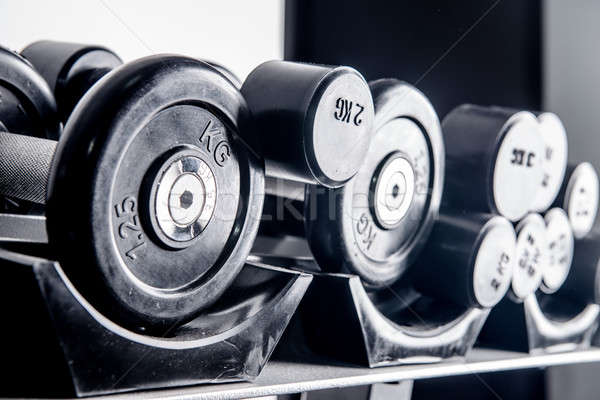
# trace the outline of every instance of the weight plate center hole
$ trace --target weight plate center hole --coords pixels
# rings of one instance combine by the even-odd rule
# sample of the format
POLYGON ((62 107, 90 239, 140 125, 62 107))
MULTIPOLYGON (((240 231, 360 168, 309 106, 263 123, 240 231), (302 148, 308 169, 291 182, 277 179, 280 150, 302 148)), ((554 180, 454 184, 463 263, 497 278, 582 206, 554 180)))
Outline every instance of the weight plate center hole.
POLYGON ((168 205, 170 217, 177 224, 183 226, 189 225, 198 219, 204 207, 205 203, 206 192, 202 181, 196 174, 186 173, 177 178, 170 191, 168 205))
POLYGON ((415 192, 415 172, 409 160, 399 153, 393 153, 384 160, 376 170, 374 181, 375 186, 372 192, 372 206, 375 218, 379 225, 386 229, 391 229, 398 226, 408 211, 412 202, 415 192))

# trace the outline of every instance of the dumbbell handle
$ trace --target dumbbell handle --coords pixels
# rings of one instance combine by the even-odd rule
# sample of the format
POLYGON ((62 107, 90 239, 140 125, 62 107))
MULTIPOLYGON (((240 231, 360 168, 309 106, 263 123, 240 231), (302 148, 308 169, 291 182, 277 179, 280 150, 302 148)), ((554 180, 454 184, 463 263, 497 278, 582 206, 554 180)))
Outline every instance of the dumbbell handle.
POLYGON ((56 141, 5 132, 0 132, 0 195, 41 204, 46 204, 46 193, 50 169, 57 145, 56 141))
POLYGON ((269 177, 265 177, 265 197, 263 209, 263 220, 261 223, 260 235, 267 236, 274 236, 289 235, 299 237, 304 237, 305 233, 304 222, 304 206, 305 184, 297 182, 285 180, 269 177))

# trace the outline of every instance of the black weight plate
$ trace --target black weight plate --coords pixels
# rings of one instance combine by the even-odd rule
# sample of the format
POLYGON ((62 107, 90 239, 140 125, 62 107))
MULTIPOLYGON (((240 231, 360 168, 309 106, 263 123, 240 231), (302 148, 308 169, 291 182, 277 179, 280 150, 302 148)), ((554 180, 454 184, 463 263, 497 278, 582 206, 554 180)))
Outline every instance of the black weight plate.
MULTIPOLYGON (((0 88, 6 89, 6 95, 11 97, 11 99, 0 98, 0 100, 8 102, 14 97, 18 100, 18 110, 14 111, 13 123, 4 122, 5 127, 13 132, 33 136, 55 139, 59 137, 61 128, 57 113, 57 107, 52 92, 45 81, 23 57, 7 49, 0 47, 0 88)), ((0 122, 4 117, 0 115, 0 122)))
POLYGON ((91 86, 105 74, 111 70, 122 64, 122 60, 110 50, 100 46, 58 41, 43 40, 32 43, 21 51, 21 55, 27 59, 40 73, 48 83, 55 96, 61 118, 65 122, 79 100, 91 86))
POLYGON ((516 236, 512 225, 503 217, 490 214, 467 214, 460 212, 450 212, 444 211, 438 218, 427 243, 414 267, 410 272, 409 286, 430 297, 470 307, 486 308, 495 306, 504 296, 509 289, 514 270, 515 260, 516 236))
POLYGON ((114 319, 130 326, 163 326, 184 322, 215 301, 236 276, 250 250, 257 228, 263 198, 264 182, 262 166, 237 137, 238 128, 248 117, 246 106, 238 90, 221 74, 203 62, 179 56, 153 56, 122 66, 108 75, 85 95, 74 110, 59 144, 50 181, 47 217, 50 242, 59 251, 61 264, 78 289, 100 310, 114 319), (191 152, 211 170, 216 184, 216 203, 208 224, 188 245, 177 248, 167 245, 158 238, 149 210, 154 206, 148 202, 155 165, 174 151, 180 149, 191 152))
POLYGON ((242 83, 241 79, 228 68, 222 64, 215 61, 205 59, 201 59, 201 60, 210 65, 216 69, 231 81, 237 88, 241 88, 242 84, 242 83))
POLYGON ((540 125, 540 132, 544 145, 545 150, 542 155, 543 159, 542 167, 544 175, 533 206, 533 210, 539 212, 543 212, 550 208, 558 194, 565 176, 568 158, 568 143, 566 130, 560 119, 556 114, 549 112, 544 112, 537 115, 537 119, 540 125))
POLYGON ((425 243, 439 210, 443 185, 444 153, 440 124, 434 109, 423 94, 411 86, 400 81, 389 79, 372 82, 370 86, 374 98, 376 115, 371 144, 364 162, 356 176, 343 188, 333 190, 311 187, 307 189, 305 205, 305 220, 307 236, 312 250, 320 266, 325 270, 358 274, 369 287, 380 287, 395 282, 416 258, 425 243), (392 203, 382 207, 381 199, 392 203))
POLYGON ((445 141, 446 159, 446 175, 444 193, 443 208, 485 213, 499 214, 514 222, 523 218, 532 207, 543 179, 542 156, 545 148, 540 131, 540 125, 532 113, 496 107, 488 107, 466 104, 453 109, 442 122, 445 141))

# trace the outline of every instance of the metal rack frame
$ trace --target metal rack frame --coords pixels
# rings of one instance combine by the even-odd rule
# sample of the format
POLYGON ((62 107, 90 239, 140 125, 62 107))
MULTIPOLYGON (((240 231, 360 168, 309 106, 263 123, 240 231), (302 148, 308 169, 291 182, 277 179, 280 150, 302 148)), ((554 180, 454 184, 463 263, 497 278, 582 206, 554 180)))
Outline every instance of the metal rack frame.
POLYGON ((483 349, 475 349, 468 356, 466 362, 460 360, 434 364, 397 366, 393 367, 368 368, 348 366, 339 366, 273 361, 269 362, 257 380, 251 383, 247 382, 194 386, 162 390, 135 392, 115 395, 91 397, 87 399, 126 400, 153 399, 172 400, 222 400, 260 397, 352 386, 367 385, 382 382, 390 382, 503 371, 534 368, 542 368, 550 366, 596 362, 600 361, 600 349, 593 348, 588 350, 564 353, 538 355, 483 349))

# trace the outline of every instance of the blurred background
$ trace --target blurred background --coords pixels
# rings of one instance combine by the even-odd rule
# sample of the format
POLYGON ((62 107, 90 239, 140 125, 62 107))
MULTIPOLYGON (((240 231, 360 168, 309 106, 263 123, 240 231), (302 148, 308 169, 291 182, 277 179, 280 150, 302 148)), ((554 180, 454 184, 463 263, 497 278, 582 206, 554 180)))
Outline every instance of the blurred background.
MULTIPOLYGON (((341 2, 311 0, 211 1, 176 1, 57 0, 50 2, 0 0, 0 43, 17 51, 39 39, 54 39, 104 45, 118 53, 125 61, 155 53, 180 53, 223 63, 242 79, 260 62, 275 58, 354 66, 368 78, 397 77, 415 85, 430 98, 441 118, 456 105, 467 102, 553 111, 561 117, 568 131, 570 160, 576 161, 590 160, 600 169, 600 139, 596 132, 600 119, 600 58, 596 51, 600 35, 600 3, 596 0, 506 0, 456 1, 430 0, 416 1, 348 0, 341 2)), ((596 398, 600 385, 595 377, 600 371, 597 366, 579 365, 481 376, 442 379, 415 383, 414 398, 436 398, 441 391, 444 399, 475 398, 522 398, 579 399, 596 398)))

